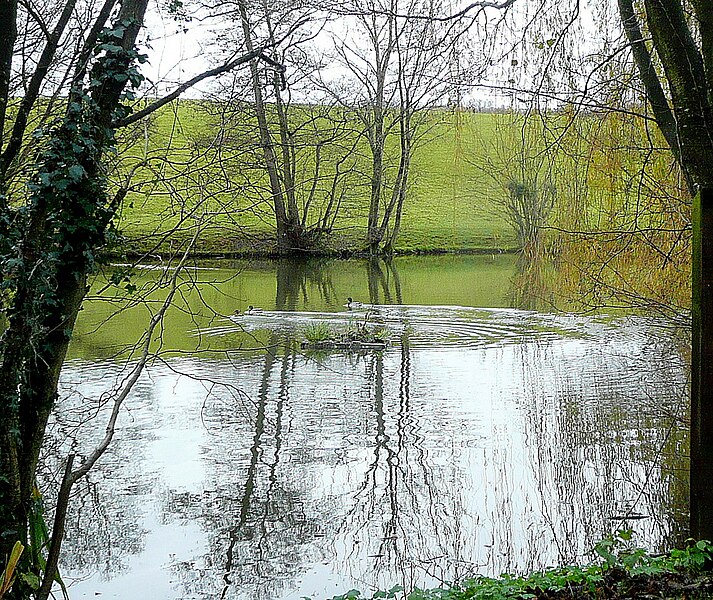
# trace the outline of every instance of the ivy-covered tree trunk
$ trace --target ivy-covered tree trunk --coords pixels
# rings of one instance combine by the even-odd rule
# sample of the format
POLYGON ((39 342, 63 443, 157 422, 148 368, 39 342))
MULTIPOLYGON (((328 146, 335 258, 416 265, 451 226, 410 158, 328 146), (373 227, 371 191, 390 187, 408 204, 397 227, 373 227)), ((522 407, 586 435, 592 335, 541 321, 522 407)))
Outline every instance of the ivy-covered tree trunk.
MULTIPOLYGON (((28 522, 32 515, 36 470, 48 418, 56 400, 58 382, 76 317, 87 290, 87 278, 95 266, 95 259, 117 205, 108 195, 102 164, 103 155, 114 145, 114 124, 127 115, 122 100, 127 84, 138 85, 141 79, 135 64, 138 58, 134 45, 143 21, 147 0, 123 0, 111 27, 97 32, 87 43, 97 58, 87 76, 76 79, 68 99, 65 115, 49 132, 35 164, 26 203, 3 201, 0 217, 6 228, 1 256, 8 325, 0 341, 0 484, 0 559, 5 560, 16 540, 28 545, 28 522)), ((24 554, 20 570, 25 576, 17 580, 10 598, 28 598, 34 595, 33 589, 41 576, 41 564, 31 558, 40 550, 31 547, 24 554)))

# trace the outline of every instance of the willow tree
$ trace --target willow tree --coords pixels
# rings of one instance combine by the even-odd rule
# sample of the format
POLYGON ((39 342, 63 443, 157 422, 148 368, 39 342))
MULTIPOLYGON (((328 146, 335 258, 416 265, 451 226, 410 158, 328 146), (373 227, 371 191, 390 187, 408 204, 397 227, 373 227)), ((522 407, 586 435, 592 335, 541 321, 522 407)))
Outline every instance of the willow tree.
MULTIPOLYGON (((62 509, 56 510, 55 533, 47 556, 44 542, 36 536, 39 508, 36 499, 36 473, 48 419, 57 399, 59 378, 76 319, 114 217, 127 191, 111 188, 106 165, 117 148, 117 131, 170 101, 198 81, 247 63, 265 50, 262 46, 250 54, 235 57, 179 86, 174 92, 132 114, 129 103, 142 80, 138 65, 146 59, 135 47, 143 25, 148 0, 106 0, 92 5, 71 0, 58 0, 39 10, 17 0, 0 0, 0 117, 0 307, 3 320, 0 347, 0 564, 4 567, 14 547, 26 547, 16 571, 20 574, 6 598, 47 598, 54 578, 63 528, 62 509), (43 114, 43 128, 30 123, 35 115, 43 114)), ((61 495, 67 500, 71 484, 86 473, 102 452, 92 454, 74 470, 70 459, 61 495)))
MULTIPOLYGON (((657 151, 654 132, 648 129, 648 123, 654 123, 670 153, 669 160, 682 175, 684 191, 678 193, 687 201, 697 196, 694 206, 694 261, 702 262, 703 271, 693 272, 693 356, 691 430, 691 535, 713 540, 713 421, 708 418, 713 397, 713 358, 707 332, 713 327, 713 302, 708 261, 713 238, 713 224, 709 215, 713 186, 713 4, 708 0, 612 0, 588 7, 599 12, 575 35, 569 35, 587 7, 580 2, 541 1, 532 5, 547 33, 540 37, 543 52, 538 55, 534 43, 525 49, 531 55, 537 55, 538 82, 527 91, 551 104, 613 112, 639 119, 652 146, 645 149, 648 158, 657 151), (601 43, 591 31, 596 25, 608 36, 601 43), (559 58, 571 66, 569 71, 562 70, 559 58), (580 87, 566 89, 568 83, 580 87)), ((659 268, 663 270, 683 240, 687 240, 690 226, 658 233, 671 234, 672 242, 666 252, 647 239, 659 256, 659 268)), ((621 232, 626 239, 645 234, 637 219, 630 230, 621 232)), ((517 0, 514 5, 527 8, 527 3, 517 0)), ((530 27, 530 31, 538 35, 538 27, 530 27)))
POLYGON ((679 164, 691 197, 699 194, 694 203, 693 342, 693 366, 691 382, 691 455, 690 484, 691 536, 713 540, 713 421, 710 417, 710 405, 713 400, 713 356, 708 332, 713 324, 713 300, 711 286, 710 248, 713 244, 713 227, 710 203, 713 196, 713 5, 707 0, 645 0, 641 3, 630 0, 617 0, 618 13, 646 103, 674 159, 679 164))
POLYGON ((632 0, 618 0, 619 12, 641 80, 657 123, 673 154, 683 170, 691 193, 698 194, 694 209, 693 348, 693 365, 691 381, 691 536, 713 540, 713 421, 710 410, 713 399, 713 352, 711 345, 710 329, 713 325, 712 268, 710 253, 713 246, 713 207, 709 206, 713 199, 713 5, 707 0, 644 0, 643 12, 637 13, 632 0), (647 41, 641 31, 645 26, 652 41, 647 41))

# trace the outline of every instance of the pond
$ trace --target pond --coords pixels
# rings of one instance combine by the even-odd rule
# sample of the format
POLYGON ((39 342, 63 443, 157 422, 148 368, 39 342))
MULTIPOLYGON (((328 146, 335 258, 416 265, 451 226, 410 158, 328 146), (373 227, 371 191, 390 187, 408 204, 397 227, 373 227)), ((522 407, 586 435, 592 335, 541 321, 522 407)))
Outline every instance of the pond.
MULTIPOLYGON (((367 593, 395 585, 431 587, 476 573, 494 575, 589 559, 594 542, 620 528, 634 528, 639 543, 657 551, 686 529, 686 439, 680 423, 686 418, 686 348, 678 332, 667 323, 645 316, 556 314, 510 308, 510 286, 517 266, 510 256, 404 257, 388 265, 361 261, 235 262, 195 266, 180 279, 185 288, 155 343, 156 357, 125 403, 112 447, 73 497, 62 570, 72 598, 229 599, 323 599, 355 587, 367 593), (389 328, 390 343, 384 352, 307 352, 298 347, 308 325, 325 322, 337 329, 365 320, 389 328), (228 318, 250 303, 263 308, 259 314, 228 318), (350 310, 342 306, 349 295, 373 307, 350 310)), ((155 266, 137 272, 132 281, 140 289, 129 297, 114 289, 87 304, 62 379, 63 398, 52 424, 53 443, 46 450, 48 464, 71 448, 82 454, 103 436, 110 395, 129 373, 125 358, 166 291, 143 297, 140 290, 166 273, 155 266)))

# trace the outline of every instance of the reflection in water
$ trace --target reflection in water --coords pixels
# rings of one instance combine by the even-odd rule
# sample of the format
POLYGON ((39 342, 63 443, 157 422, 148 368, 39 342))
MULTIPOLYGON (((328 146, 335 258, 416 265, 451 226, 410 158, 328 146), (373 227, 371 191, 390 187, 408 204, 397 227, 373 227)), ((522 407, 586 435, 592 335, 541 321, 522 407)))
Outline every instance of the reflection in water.
POLYGON ((385 259, 373 258, 365 261, 367 269, 367 277, 369 293, 369 300, 370 304, 404 304, 403 294, 399 274, 393 259, 385 259))
MULTIPOLYGON (((295 290, 287 272, 278 281, 277 309, 235 324, 228 321, 210 331, 217 338, 234 335, 236 329, 267 332, 269 352, 234 359, 176 358, 155 365, 127 408, 117 441, 74 507, 64 566, 67 579, 83 577, 70 588, 73 598, 100 593, 105 597, 269 599, 324 598, 356 586, 364 591, 396 584, 431 586, 477 572, 491 574, 583 559, 594 541, 622 526, 634 526, 641 542, 656 550, 681 531, 686 483, 680 480, 685 442, 676 426, 685 386, 683 363, 671 333, 653 319, 558 316, 507 309, 377 305, 374 310, 392 331, 392 344, 383 354, 304 354, 296 350, 300 330, 316 320, 344 324, 354 317, 344 312, 287 311, 304 303, 304 288, 295 290)), ((76 361, 63 374, 66 388, 89 396, 102 379, 122 376, 115 363, 76 361)), ((370 300, 399 300, 398 276, 369 266, 370 300)), ((58 435, 86 436, 66 425, 79 396, 70 396, 57 416, 58 435)))
MULTIPOLYGON (((483 256, 402 257, 389 262, 308 260, 296 261, 232 261, 208 264, 188 270, 182 278, 180 292, 167 316, 168 325, 161 333, 163 352, 235 353, 241 351, 262 350, 268 343, 276 322, 261 324, 259 319, 248 319, 235 325, 243 326, 255 336, 224 335, 225 317, 253 305, 269 311, 301 311, 333 313, 341 310, 348 296, 372 304, 479 306, 488 308, 509 306, 507 295, 515 260, 511 255, 483 256)), ((154 309, 165 299, 166 290, 154 284, 162 272, 161 267, 153 266, 138 270, 131 281, 142 291, 129 295, 99 279, 94 286, 95 293, 107 286, 101 300, 90 301, 80 314, 68 357, 90 360, 124 355, 141 336, 154 309)))
POLYGON ((516 269, 511 281, 511 285, 508 294, 510 306, 528 310, 549 310, 557 305, 551 285, 547 280, 546 270, 551 269, 550 261, 542 253, 542 246, 538 244, 533 247, 527 247, 518 257, 516 263, 516 269))

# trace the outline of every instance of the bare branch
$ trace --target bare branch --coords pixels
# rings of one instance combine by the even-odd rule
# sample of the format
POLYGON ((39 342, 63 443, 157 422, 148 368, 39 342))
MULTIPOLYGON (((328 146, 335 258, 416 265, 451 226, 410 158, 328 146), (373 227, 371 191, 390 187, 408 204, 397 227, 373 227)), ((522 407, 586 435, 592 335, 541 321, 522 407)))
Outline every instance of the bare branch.
POLYGON ((40 588, 37 593, 36 600, 47 600, 54 582, 57 570, 61 547, 61 543, 64 537, 65 525, 71 490, 73 484, 72 475, 72 470, 75 454, 69 454, 56 503, 52 533, 48 555, 45 567, 44 576, 40 588))
MULTIPOLYGON (((399 13, 387 10, 369 10, 366 14, 371 15, 385 16, 393 18, 400 18, 412 20, 425 20, 433 22, 446 22, 456 20, 471 14, 475 9, 479 12, 489 8, 500 10, 504 10, 515 4, 519 0, 504 0, 500 2, 488 1, 478 1, 470 4, 459 11, 445 16, 437 16, 430 14, 425 14, 399 13)), ((343 14, 356 16, 365 14, 366 13, 355 11, 348 11, 343 14)))
POLYGON ((115 399, 104 438, 82 465, 71 474, 70 485, 72 485, 87 473, 106 451, 114 436, 116 424, 121 407, 141 375, 150 357, 150 347, 154 331, 162 321, 173 300, 178 287, 177 281, 188 258, 201 229, 197 228, 191 241, 188 245, 173 274, 170 283, 171 287, 161 307, 152 318, 144 335, 144 341, 141 356, 129 375, 122 390, 115 399))
POLYGON ((262 60, 274 67, 280 72, 284 72, 285 68, 282 64, 266 56, 264 53, 265 48, 261 47, 245 54, 234 60, 209 70, 205 71, 189 80, 179 86, 172 92, 150 104, 146 107, 113 124, 114 127, 119 128, 129 125, 138 121, 159 109, 177 98, 186 91, 200 82, 208 78, 216 76, 230 71, 257 58, 262 60))

